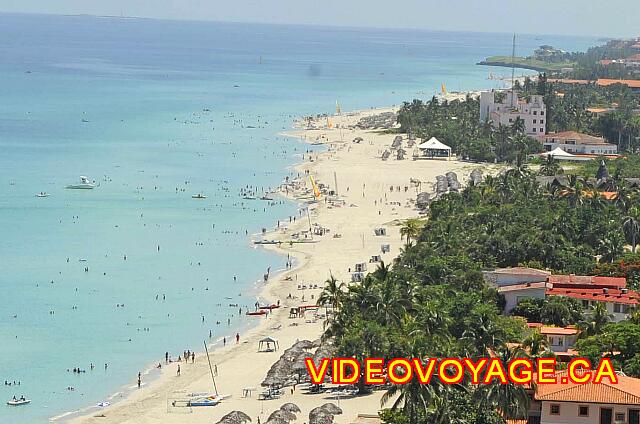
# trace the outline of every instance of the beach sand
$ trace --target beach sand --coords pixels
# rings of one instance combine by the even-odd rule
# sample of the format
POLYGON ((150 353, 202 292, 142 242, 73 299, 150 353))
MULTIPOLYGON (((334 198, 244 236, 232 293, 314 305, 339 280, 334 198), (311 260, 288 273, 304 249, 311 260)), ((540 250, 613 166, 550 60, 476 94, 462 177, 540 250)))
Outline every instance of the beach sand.
MULTIPOLYGON (((331 230, 326 235, 313 237, 315 243, 282 244, 265 247, 296 258, 297 267, 270 279, 260 297, 275 302, 279 300, 282 306, 267 317, 253 317, 261 323, 249 333, 240 335, 240 344, 228 339, 226 347, 211 351, 211 360, 218 370, 216 381, 219 393, 232 396, 215 407, 169 408, 170 400, 179 397, 177 393, 212 392, 212 383, 206 355, 197 354, 195 364, 181 362, 181 376, 176 375, 177 363, 164 364, 159 378, 110 406, 72 419, 71 423, 136 423, 191 423, 214 423, 230 411, 239 410, 248 414, 254 422, 266 422, 268 415, 286 402, 293 402, 302 409, 296 422, 307 423, 309 410, 328 402, 335 402, 345 411, 334 418, 336 423, 351 423, 358 413, 376 414, 380 407, 381 391, 367 396, 339 400, 329 399, 327 394, 310 395, 284 388, 284 395, 277 400, 258 401, 262 381, 271 366, 283 352, 298 340, 317 340, 323 331, 323 319, 315 319, 311 312, 303 318, 289 318, 289 308, 315 302, 326 279, 331 275, 348 283, 356 263, 367 263, 369 272, 377 266, 368 262, 372 255, 381 255, 381 244, 390 244, 391 251, 382 255, 384 261, 390 264, 402 246, 398 221, 419 215, 413 204, 418 189, 410 183, 410 178, 421 181, 420 191, 431 191, 436 176, 451 170, 458 173, 459 181, 464 184, 470 171, 479 166, 453 160, 411 160, 412 149, 407 149, 407 160, 396 160, 394 156, 383 162, 380 155, 393 141, 395 135, 380 132, 344 128, 354 125, 361 117, 391 110, 377 109, 313 120, 317 130, 296 129, 286 135, 304 138, 307 142, 327 144, 326 152, 306 154, 294 169, 300 173, 299 186, 305 192, 289 190, 285 195, 294 198, 309 194, 311 185, 305 171, 314 176, 316 181, 334 188, 334 177, 337 181, 338 193, 345 201, 343 206, 333 206, 323 198, 310 207, 310 222, 331 230), (258 340, 267 335, 278 339, 281 348, 276 352, 258 353, 258 340), (318 290, 297 290, 301 284, 318 284, 318 290), (375 236, 374 228, 386 227, 387 236, 375 236), (243 388, 256 388, 250 397, 243 397, 243 388), (364 140, 356 144, 351 140, 360 136, 364 140), (329 121, 334 128, 323 128, 329 121)), ((286 226, 264 235, 264 239, 289 240, 291 234, 309 229, 309 219, 305 212, 289 225, 289 217, 282 221, 286 226)))

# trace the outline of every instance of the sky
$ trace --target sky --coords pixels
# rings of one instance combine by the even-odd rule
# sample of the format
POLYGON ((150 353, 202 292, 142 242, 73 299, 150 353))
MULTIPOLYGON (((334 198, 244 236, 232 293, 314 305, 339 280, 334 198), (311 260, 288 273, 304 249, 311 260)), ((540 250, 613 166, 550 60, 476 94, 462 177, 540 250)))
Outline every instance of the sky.
POLYGON ((539 34, 581 35, 611 37, 628 37, 640 35, 640 1, 635 0, 450 0, 207 0, 0 0, 0 12, 63 14, 117 15, 166 19, 325 25, 338 26, 410 28, 539 34))

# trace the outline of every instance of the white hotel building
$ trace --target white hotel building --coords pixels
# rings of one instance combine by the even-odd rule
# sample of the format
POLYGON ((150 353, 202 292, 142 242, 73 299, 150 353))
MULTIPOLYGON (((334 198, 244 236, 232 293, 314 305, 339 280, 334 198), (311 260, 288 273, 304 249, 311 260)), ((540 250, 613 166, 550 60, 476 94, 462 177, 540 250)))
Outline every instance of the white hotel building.
POLYGON ((521 101, 516 91, 507 91, 503 102, 495 102, 495 90, 480 93, 480 121, 484 123, 487 119, 496 127, 500 124, 507 126, 511 126, 520 117, 524 122, 526 135, 535 136, 546 133, 546 107, 543 100, 543 96, 539 95, 532 95, 529 102, 521 101))

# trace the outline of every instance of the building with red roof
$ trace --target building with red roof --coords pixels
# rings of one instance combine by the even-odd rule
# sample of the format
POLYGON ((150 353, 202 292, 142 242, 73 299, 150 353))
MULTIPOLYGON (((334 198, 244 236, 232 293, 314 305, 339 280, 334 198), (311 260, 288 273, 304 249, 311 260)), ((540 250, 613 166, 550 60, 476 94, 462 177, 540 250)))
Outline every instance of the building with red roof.
POLYGON ((640 303, 640 293, 626 288, 626 279, 622 277, 563 275, 553 275, 547 271, 535 270, 527 268, 506 268, 484 273, 485 279, 489 285, 496 287, 498 291, 505 299, 505 313, 509 313, 522 300, 528 298, 537 298, 544 299, 550 296, 563 296, 579 300, 586 311, 599 303, 603 304, 616 322, 626 319, 640 303))
MULTIPOLYGON (((535 393, 531 392, 532 400, 526 422, 538 424, 612 424, 616 423, 633 424, 640 424, 640 380, 622 375, 618 375, 615 385, 605 377, 599 385, 589 382, 585 384, 572 383, 567 377, 567 370, 555 372, 557 384, 538 384, 535 389, 535 393)), ((582 371, 588 373, 593 375, 594 371, 582 371)))

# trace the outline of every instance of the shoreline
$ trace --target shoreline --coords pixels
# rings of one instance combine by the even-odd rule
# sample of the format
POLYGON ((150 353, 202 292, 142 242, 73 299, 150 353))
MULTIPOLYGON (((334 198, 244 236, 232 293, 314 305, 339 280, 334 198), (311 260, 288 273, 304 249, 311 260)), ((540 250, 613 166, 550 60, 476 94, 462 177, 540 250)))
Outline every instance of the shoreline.
MULTIPOLYGON (((343 282, 350 282, 350 269, 357 262, 367 263, 367 254, 378 254, 381 242, 391 244, 391 252, 383 255, 385 262, 391 263, 402 247, 397 222, 418 215, 412 203, 416 193, 408 189, 410 180, 417 173, 421 182, 432 183, 436 175, 452 169, 460 174, 460 181, 465 181, 468 168, 477 166, 455 160, 443 161, 381 160, 378 152, 393 140, 395 134, 381 134, 376 131, 349 128, 361 118, 397 108, 373 108, 330 116, 336 123, 335 127, 323 128, 327 116, 316 116, 317 129, 295 128, 304 118, 294 121, 292 130, 279 134, 288 137, 297 138, 310 145, 326 145, 322 152, 304 153, 300 161, 289 168, 297 172, 300 177, 291 180, 292 187, 297 184, 300 190, 278 194, 298 203, 299 219, 263 234, 254 235, 248 240, 288 237, 310 225, 301 211, 304 204, 301 197, 310 191, 306 174, 313 175, 318 182, 332 186, 338 171, 344 206, 338 206, 321 201, 309 206, 309 220, 330 229, 329 235, 318 236, 318 243, 308 243, 255 246, 293 257, 295 266, 271 277, 266 285, 257 291, 259 298, 270 302, 282 301, 282 306, 254 326, 241 337, 241 344, 230 343, 225 347, 216 346, 210 353, 212 361, 223 370, 216 379, 220 392, 232 396, 215 407, 194 409, 188 414, 169 413, 168 396, 181 390, 189 393, 211 390, 211 376, 204 353, 196 354, 196 364, 184 364, 181 377, 175 377, 175 363, 163 367, 157 378, 107 408, 83 412, 53 422, 88 423, 208 423, 233 410, 241 410, 265 422, 269 413, 285 402, 295 402, 305 412, 328 401, 325 395, 310 396, 286 393, 280 400, 257 401, 260 385, 270 367, 283 351, 298 340, 317 340, 323 331, 323 319, 316 318, 292 321, 287 317, 288 309, 306 303, 315 303, 325 281, 331 274, 343 282), (263 354, 255 352, 258 338, 268 335, 279 338, 280 351, 263 354), (379 174, 373 181, 368 181, 367 171, 377 166, 389 171, 388 179, 379 174), (384 226, 389 232, 382 239, 373 235, 373 229, 384 226), (361 202, 371 203, 371 191, 375 191, 375 207, 358 208, 361 202), (253 397, 241 398, 242 388, 256 388, 253 397), (317 289, 300 290, 295 288, 308 283, 319 285, 317 289), (350 141, 355 137, 363 137, 365 142, 357 145, 350 141), (387 192, 387 184, 406 189, 387 192), (358 189, 349 190, 362 184, 362 198, 358 189), (224 375, 229 368, 234 375, 224 375), (356 150, 362 151, 358 157, 356 150)), ((345 414, 335 417, 337 423, 348 422, 358 413, 376 413, 380 407, 381 392, 356 399, 337 400, 345 414)))

